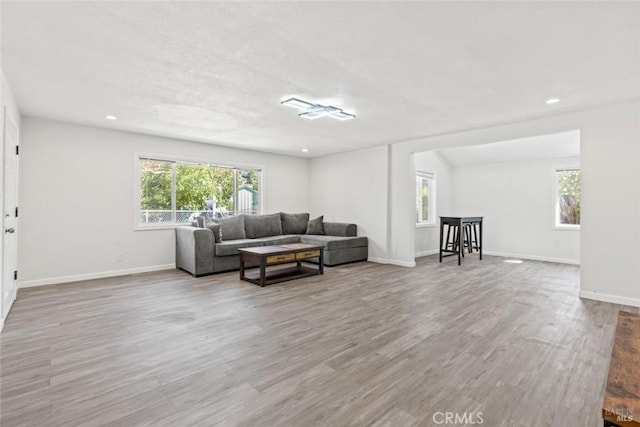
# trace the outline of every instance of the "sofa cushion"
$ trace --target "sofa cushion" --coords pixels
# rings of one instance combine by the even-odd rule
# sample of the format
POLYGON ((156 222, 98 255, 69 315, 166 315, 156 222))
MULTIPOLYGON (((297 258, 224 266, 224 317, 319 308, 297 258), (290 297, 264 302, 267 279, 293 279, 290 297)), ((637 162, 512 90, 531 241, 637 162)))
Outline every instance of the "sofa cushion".
POLYGON ((309 220, 309 213, 304 213, 292 214, 281 212, 282 228, 283 234, 304 234, 306 233, 309 220))
POLYGON ((264 215, 246 215, 244 219, 244 223, 246 238, 257 238, 278 235, 282 235, 282 227, 280 213, 264 215))
POLYGON ((259 238, 254 240, 263 244, 266 246, 273 245, 289 244, 294 243, 300 243, 301 239, 299 235, 284 235, 280 236, 270 236, 259 238))
POLYGON ((220 219, 216 221, 220 223, 220 240, 224 241, 240 239, 246 239, 245 228, 245 215, 240 215, 235 217, 220 219))
POLYGON ((368 241, 366 237, 345 237, 321 235, 308 235, 300 237, 303 244, 304 243, 318 245, 324 245, 326 251, 368 246, 368 241))
POLYGON ((260 242, 258 242, 254 239, 237 239, 239 240, 224 241, 215 244, 215 256, 226 256, 237 255, 238 253, 237 249, 243 248, 265 246, 260 242))
POLYGON ((204 228, 208 228, 208 229, 212 230, 214 236, 215 242, 216 243, 222 242, 221 241, 220 236, 220 232, 221 226, 219 222, 215 221, 212 221, 204 223, 204 228))
POLYGON ((328 222, 323 223, 325 234, 327 235, 348 237, 352 237, 357 236, 357 224, 348 223, 328 222))
POLYGON ((309 220, 306 232, 306 234, 311 235, 324 235, 323 216, 318 216, 320 217, 310 220, 309 220))

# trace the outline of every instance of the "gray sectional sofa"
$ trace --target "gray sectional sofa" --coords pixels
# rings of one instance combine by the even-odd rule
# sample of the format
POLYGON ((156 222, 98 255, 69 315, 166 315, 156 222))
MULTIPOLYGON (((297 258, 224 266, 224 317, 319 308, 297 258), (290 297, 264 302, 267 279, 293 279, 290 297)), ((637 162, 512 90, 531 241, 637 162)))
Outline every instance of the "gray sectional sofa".
POLYGON ((330 266, 357 261, 366 261, 368 256, 368 241, 366 237, 357 236, 357 226, 353 224, 332 222, 324 222, 322 217, 310 220, 308 213, 294 214, 278 213, 266 215, 244 215, 207 222, 206 218, 200 217, 190 226, 176 226, 176 267, 186 271, 197 277, 213 273, 239 269, 238 248, 296 243, 306 243, 324 246, 324 264, 330 266))

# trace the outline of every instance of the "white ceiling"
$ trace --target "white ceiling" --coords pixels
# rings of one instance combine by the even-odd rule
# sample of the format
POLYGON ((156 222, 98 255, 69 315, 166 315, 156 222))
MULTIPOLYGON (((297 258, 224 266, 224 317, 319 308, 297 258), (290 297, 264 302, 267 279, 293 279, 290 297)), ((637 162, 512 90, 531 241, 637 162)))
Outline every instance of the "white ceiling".
POLYGON ((385 144, 442 133, 514 121, 640 98, 640 3, 595 2, 464 2, 81 2, 2 2, 2 66, 24 114, 291 155, 316 156, 385 144), (327 118, 307 120, 296 117, 296 110, 278 105, 288 95, 335 104, 358 117, 345 123, 327 118), (561 97, 560 104, 545 105, 548 97, 561 97), (110 123, 103 118, 111 113, 120 119, 110 123))
POLYGON ((576 157, 580 156, 580 135, 578 130, 546 135, 542 135, 487 144, 447 149, 438 151, 451 166, 455 167, 472 165, 550 159, 576 157))

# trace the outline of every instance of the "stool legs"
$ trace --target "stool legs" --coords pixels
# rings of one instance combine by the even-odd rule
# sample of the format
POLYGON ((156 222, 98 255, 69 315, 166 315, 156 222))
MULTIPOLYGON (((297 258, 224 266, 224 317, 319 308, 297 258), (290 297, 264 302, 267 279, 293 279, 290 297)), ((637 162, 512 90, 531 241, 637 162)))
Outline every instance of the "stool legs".
MULTIPOLYGON (((449 249, 458 252, 460 251, 461 237, 461 231, 459 225, 449 225, 447 233, 447 237, 445 249, 449 249), (451 241, 450 239, 451 236, 451 241)), ((462 256, 464 256, 464 251, 462 251, 462 256)))
POLYGON ((461 227, 456 224, 446 224, 447 227, 446 236, 441 243, 442 249, 460 252, 463 258, 465 255, 465 247, 469 253, 473 253, 473 250, 479 250, 477 224, 473 223, 471 224, 465 224, 461 227))

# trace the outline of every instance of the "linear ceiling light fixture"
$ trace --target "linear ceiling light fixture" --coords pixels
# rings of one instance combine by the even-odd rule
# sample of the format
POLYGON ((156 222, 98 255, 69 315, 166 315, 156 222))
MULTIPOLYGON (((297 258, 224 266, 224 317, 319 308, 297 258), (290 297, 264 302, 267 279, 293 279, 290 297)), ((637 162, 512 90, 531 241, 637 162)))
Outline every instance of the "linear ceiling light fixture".
POLYGON ((330 117, 341 120, 346 120, 355 118, 355 115, 348 113, 337 107, 326 105, 316 104, 302 100, 298 98, 293 97, 282 101, 281 104, 301 110, 298 114, 299 117, 310 119, 315 119, 321 117, 330 117))

